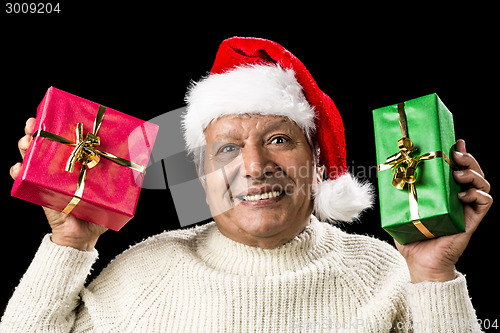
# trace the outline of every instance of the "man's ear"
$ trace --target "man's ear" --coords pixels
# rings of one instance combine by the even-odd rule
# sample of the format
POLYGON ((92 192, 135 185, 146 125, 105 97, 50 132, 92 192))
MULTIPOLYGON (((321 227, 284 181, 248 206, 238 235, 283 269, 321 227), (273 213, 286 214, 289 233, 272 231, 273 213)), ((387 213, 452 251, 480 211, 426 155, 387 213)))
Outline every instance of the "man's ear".
POLYGON ((199 179, 201 184, 205 191, 206 193, 207 189, 206 186, 207 186, 206 182, 206 178, 203 174, 203 176, 200 176, 199 168, 198 164, 195 163, 196 172, 198 176, 198 180, 199 179))
POLYGON ((325 180, 325 170, 326 170, 325 166, 316 166, 316 176, 317 182, 318 184, 325 180))
POLYGON ((196 172, 198 176, 198 178, 204 190, 206 195, 205 200, 208 206, 210 206, 208 199, 207 190, 207 184, 206 177, 205 175, 201 175, 200 177, 199 166, 196 162, 195 164, 196 172))

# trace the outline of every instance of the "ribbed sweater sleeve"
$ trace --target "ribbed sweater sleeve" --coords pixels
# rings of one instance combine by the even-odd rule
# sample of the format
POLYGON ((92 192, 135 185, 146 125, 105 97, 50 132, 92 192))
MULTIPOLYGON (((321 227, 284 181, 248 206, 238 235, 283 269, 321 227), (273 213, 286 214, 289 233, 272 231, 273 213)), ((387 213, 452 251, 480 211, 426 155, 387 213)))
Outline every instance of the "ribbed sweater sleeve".
POLYGON ((28 269, 22 278, 8 304, 0 324, 0 332, 69 332, 73 326, 76 315, 75 310, 80 302, 79 294, 83 287, 92 265, 97 258, 98 254, 96 250, 89 252, 80 251, 72 248, 61 246, 52 243, 49 234, 43 238, 41 245, 28 269))
POLYGON ((470 299, 466 284, 466 280, 464 276, 457 272, 457 276, 454 280, 446 282, 423 282, 415 284, 409 284, 407 288, 408 294, 408 303, 412 317, 412 324, 414 331, 419 333, 428 332, 481 332, 472 303, 470 299))

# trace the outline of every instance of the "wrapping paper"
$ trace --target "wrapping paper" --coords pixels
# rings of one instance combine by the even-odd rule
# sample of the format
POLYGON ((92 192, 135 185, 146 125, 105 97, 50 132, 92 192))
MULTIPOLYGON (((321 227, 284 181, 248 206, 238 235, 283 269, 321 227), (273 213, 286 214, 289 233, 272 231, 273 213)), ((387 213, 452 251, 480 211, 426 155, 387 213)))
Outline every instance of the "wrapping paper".
MULTIPOLYGON (((425 96, 407 101, 398 106, 403 109, 406 117, 407 133, 416 150, 408 155, 417 158, 438 152, 437 156, 427 160, 421 159, 415 169, 415 181, 414 185, 418 219, 412 214, 410 204, 412 196, 408 183, 401 189, 396 188, 393 184, 397 170, 388 164, 388 158, 399 152, 398 142, 403 136, 397 104, 373 110, 377 164, 379 166, 378 181, 382 227, 401 244, 447 235, 454 234, 465 231, 462 205, 457 196, 460 188, 453 178, 453 170, 443 156, 451 157, 455 142, 453 116, 435 93, 425 96)), ((408 164, 403 163, 403 167, 408 168, 408 164)))
MULTIPOLYGON (((77 162, 72 172, 65 171, 67 161, 75 147, 67 144, 53 141, 41 136, 34 136, 25 155, 22 168, 14 183, 11 194, 21 199, 56 210, 62 211, 74 197, 83 164, 77 162)), ((69 214, 76 217, 117 231, 125 225, 134 215, 142 183, 145 174, 101 157, 99 163, 87 171, 84 190, 81 199, 69 214)), ((97 135, 100 139, 100 144, 95 147, 99 150, 147 167, 158 129, 158 126, 125 114, 108 107, 105 110, 103 119, 97 135)), ((50 87, 38 108, 34 133, 43 131, 55 134, 77 143, 76 132, 77 123, 83 123, 83 135, 92 132, 99 104, 87 100, 52 87, 50 87)))

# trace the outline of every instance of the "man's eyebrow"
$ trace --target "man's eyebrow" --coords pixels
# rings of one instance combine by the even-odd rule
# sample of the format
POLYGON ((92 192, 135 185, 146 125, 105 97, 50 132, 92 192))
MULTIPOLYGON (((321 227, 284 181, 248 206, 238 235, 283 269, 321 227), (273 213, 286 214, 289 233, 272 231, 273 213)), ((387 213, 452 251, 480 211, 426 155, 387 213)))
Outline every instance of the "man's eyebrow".
MULTIPOLYGON (((263 133, 270 132, 276 130, 282 130, 288 133, 292 133, 294 131, 288 126, 283 126, 286 124, 292 124, 292 121, 285 118, 277 120, 267 123, 263 128, 263 133)), ((238 130, 234 129, 219 133, 216 134, 215 139, 218 141, 224 141, 224 140, 237 138, 242 134, 238 130)))
POLYGON ((292 124, 294 123, 290 120, 286 118, 281 118, 281 119, 268 123, 270 125, 266 125, 264 128, 264 131, 268 131, 267 132, 279 129, 285 130, 289 132, 291 131, 291 130, 290 126, 283 126, 286 124, 292 124))
POLYGON ((222 132, 215 135, 215 140, 218 141, 224 141, 224 140, 237 138, 240 134, 239 131, 238 131, 234 129, 230 129, 232 130, 222 132))

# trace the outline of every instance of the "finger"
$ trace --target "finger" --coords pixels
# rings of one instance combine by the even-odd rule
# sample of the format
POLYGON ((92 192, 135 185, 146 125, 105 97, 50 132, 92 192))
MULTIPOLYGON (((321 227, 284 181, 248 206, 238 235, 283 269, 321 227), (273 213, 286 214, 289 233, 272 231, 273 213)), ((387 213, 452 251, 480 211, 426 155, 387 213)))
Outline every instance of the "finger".
POLYGON ((453 154, 453 159, 456 165, 462 169, 471 169, 475 171, 483 177, 484 177, 484 174, 481 168, 476 160, 471 154, 464 152, 454 151, 453 154))
POLYGON ((465 225, 466 233, 473 234, 477 228, 491 206, 493 201, 492 197, 488 194, 482 191, 474 189, 469 189, 468 191, 459 193, 459 198, 464 204, 464 211, 465 225))
POLYGON ((22 164, 19 162, 18 162, 10 168, 10 173, 11 177, 15 180, 17 177, 21 169, 22 164))
POLYGON ((28 148, 32 137, 29 135, 24 135, 18 142, 18 146, 21 156, 24 158, 26 151, 28 148))
POLYGON ((466 151, 466 144, 464 139, 460 139, 456 141, 455 147, 455 151, 453 155, 454 162, 460 167, 464 169, 468 169, 468 168, 472 169, 478 173, 484 178, 484 174, 480 167, 478 163, 473 156, 466 151))
POLYGON ((485 179, 477 172, 471 169, 464 169, 466 170, 453 171, 453 175, 456 182, 463 185, 468 183, 472 187, 488 193, 490 192, 490 186, 489 182, 485 179))
POLYGON ((468 205, 472 207, 476 213, 486 213, 490 207, 493 201, 493 199, 491 195, 483 191, 473 188, 471 188, 466 191, 458 193, 459 200, 463 203, 468 205))
POLYGON ((455 150, 459 152, 466 153, 466 147, 465 140, 461 139, 458 139, 456 142, 455 146, 455 150))
POLYGON ((26 135, 31 136, 34 130, 35 121, 36 119, 32 117, 30 117, 26 122, 25 129, 24 127, 25 133, 26 135))

